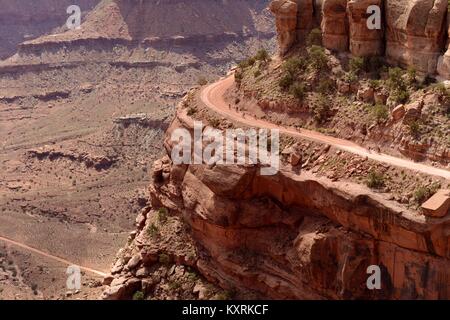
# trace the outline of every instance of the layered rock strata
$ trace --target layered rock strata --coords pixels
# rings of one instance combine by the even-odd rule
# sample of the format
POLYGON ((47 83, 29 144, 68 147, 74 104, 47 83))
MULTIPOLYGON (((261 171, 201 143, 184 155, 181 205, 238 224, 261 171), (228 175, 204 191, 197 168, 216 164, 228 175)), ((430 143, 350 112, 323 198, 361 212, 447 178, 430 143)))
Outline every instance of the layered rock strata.
POLYGON ((272 10, 279 21, 277 25, 279 32, 281 54, 285 54, 294 43, 290 40, 296 38, 301 44, 305 36, 315 25, 310 21, 320 21, 324 47, 340 52, 350 52, 354 55, 364 57, 368 56, 385 55, 389 63, 405 67, 414 67, 418 73, 425 75, 433 75, 438 72, 442 77, 449 78, 449 53, 445 53, 448 6, 448 2, 444 0, 327 0, 316 2, 310 7, 310 1, 298 0, 296 4, 294 1, 273 1, 273 5, 282 2, 289 5, 289 29, 287 26, 286 11, 272 10), (368 27, 378 18, 381 23, 381 28, 368 27), (371 6, 377 6, 379 10, 369 10, 371 6), (297 38, 294 34, 294 25, 300 26, 295 31, 297 38), (290 41, 286 41, 287 35, 290 41), (295 15, 297 20, 293 19, 295 15))

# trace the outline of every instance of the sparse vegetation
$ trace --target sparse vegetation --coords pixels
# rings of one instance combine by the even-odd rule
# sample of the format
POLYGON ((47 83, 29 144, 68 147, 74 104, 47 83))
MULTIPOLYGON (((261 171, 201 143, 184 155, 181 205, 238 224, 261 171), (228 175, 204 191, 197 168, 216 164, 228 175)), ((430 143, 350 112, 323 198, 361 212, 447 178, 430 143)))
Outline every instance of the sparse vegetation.
POLYGON ((290 92, 297 100, 302 101, 303 101, 304 98, 306 93, 305 91, 305 87, 303 83, 296 82, 296 83, 291 86, 290 88, 290 92))
POLYGON ((349 66, 350 72, 352 72, 357 75, 362 71, 363 71, 364 65, 364 59, 360 57, 352 57, 349 62, 349 66))
POLYGON ((411 136, 417 139, 420 137, 421 133, 421 126, 419 122, 420 121, 416 121, 418 120, 410 122, 408 126, 409 132, 411 136))
POLYGON ((207 84, 208 82, 208 80, 204 77, 203 76, 201 77, 197 80, 197 84, 201 86, 203 86, 207 84))
POLYGON ((168 210, 165 208, 160 208, 157 213, 158 217, 158 220, 160 224, 163 224, 167 222, 168 218, 168 210))
POLYGON ((158 227, 154 224, 153 223, 148 227, 147 232, 148 236, 151 236, 149 237, 154 238, 158 236, 159 235, 159 231, 158 227))
POLYGON ((377 123, 379 124, 385 121, 389 118, 389 111, 386 105, 377 104, 372 108, 372 112, 374 116, 377 123))
POLYGON ((324 70, 328 65, 328 58, 326 55, 324 48, 316 45, 312 45, 308 50, 309 56, 309 58, 311 65, 315 70, 320 71, 324 70))
POLYGON ((287 73, 294 77, 295 76, 301 71, 305 69, 307 64, 306 60, 302 57, 292 57, 285 61, 283 65, 283 70, 287 73))
POLYGON ((141 291, 137 291, 133 294, 132 299, 135 300, 144 300, 145 297, 143 292, 141 291))
POLYGON ((192 116, 196 114, 197 112, 197 108, 194 106, 190 106, 188 109, 187 114, 188 116, 192 116))
POLYGON ((429 199, 438 191, 441 186, 437 183, 427 186, 421 186, 415 190, 414 195, 414 201, 419 205, 423 204, 425 202, 429 199))
POLYGON ((170 256, 164 253, 160 253, 162 254, 159 254, 159 263, 166 265, 169 265, 171 262, 170 256))
POLYGON ((329 112, 331 103, 328 97, 322 94, 319 94, 317 101, 317 102, 313 107, 312 114, 313 112, 313 117, 319 124, 324 122, 328 117, 329 112))
POLYGON ((322 46, 322 33, 321 29, 317 28, 313 29, 313 31, 312 29, 307 38, 307 45, 310 47, 314 45, 318 46, 322 46))
POLYGON ((388 83, 391 93, 392 98, 398 103, 406 103, 409 99, 409 95, 407 85, 403 78, 404 71, 399 68, 389 68, 389 74, 388 83))
POLYGON ((294 77, 290 74, 292 73, 285 73, 280 79, 278 83, 280 88, 285 91, 287 91, 291 86, 294 82, 294 77))
POLYGON ((255 56, 255 59, 262 62, 266 63, 266 62, 270 61, 270 56, 267 50, 263 48, 259 50, 258 51, 255 56))
POLYGON ((368 175, 366 183, 369 188, 374 189, 379 189, 385 186, 385 179, 384 175, 380 172, 376 171, 371 171, 368 175))

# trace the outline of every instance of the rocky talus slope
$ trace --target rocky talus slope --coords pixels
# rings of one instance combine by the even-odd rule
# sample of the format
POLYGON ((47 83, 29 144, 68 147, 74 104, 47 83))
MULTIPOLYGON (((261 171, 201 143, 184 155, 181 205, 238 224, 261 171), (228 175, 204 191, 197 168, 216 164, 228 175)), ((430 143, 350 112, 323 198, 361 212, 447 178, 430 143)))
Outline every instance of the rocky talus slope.
MULTIPOLYGON (((112 299, 128 299, 137 290, 149 298, 158 297, 159 288, 166 280, 160 277, 161 255, 169 255, 173 270, 189 268, 201 276, 202 282, 206 279, 226 291, 218 295, 199 295, 199 285, 185 280, 179 287, 202 299, 230 297, 229 293, 238 298, 254 297, 280 299, 449 299, 450 285, 450 226, 448 218, 430 218, 357 184, 318 176, 306 164, 316 160, 307 160, 300 155, 308 148, 303 144, 300 154, 284 162, 281 170, 276 176, 262 176, 258 166, 188 165, 174 165, 168 156, 154 163, 153 182, 150 188, 151 208, 146 209, 137 219, 138 231, 131 236, 129 245, 121 251, 112 271, 113 275, 105 280, 111 284, 102 297, 112 299), (369 290, 366 285, 367 267, 378 264, 382 271, 382 290, 369 290), (181 224, 177 232, 168 232, 167 222, 161 222, 161 212, 168 214, 171 220, 181 224), (180 237, 186 245, 179 246, 180 237)), ((176 117, 167 131, 165 145, 169 156, 173 147, 170 136, 177 127, 193 131, 193 119, 190 115, 188 103, 184 102, 179 106, 176 117)), ((314 155, 323 163, 334 151, 322 146, 315 149, 314 155)))
POLYGON ((447 28, 448 0, 325 0, 321 1, 305 0, 273 0, 270 7, 277 17, 277 26, 279 33, 279 41, 281 53, 286 53, 292 45, 305 39, 305 34, 315 26, 320 26, 323 34, 323 43, 326 48, 340 52, 350 52, 356 56, 364 56, 385 55, 390 63, 406 67, 411 66, 424 75, 433 75, 437 74, 446 79, 450 79, 449 64, 449 54, 447 50, 448 36, 447 28), (381 10, 381 29, 368 29, 367 24, 367 8, 372 5, 377 5, 381 10))

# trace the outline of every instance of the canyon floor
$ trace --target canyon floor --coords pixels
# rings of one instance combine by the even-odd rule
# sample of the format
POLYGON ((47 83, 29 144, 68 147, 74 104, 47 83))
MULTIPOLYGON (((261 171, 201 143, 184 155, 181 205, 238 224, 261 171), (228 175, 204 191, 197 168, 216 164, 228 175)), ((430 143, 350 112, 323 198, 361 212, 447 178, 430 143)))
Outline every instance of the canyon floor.
MULTIPOLYGON (((134 26, 140 15, 152 9, 153 3, 140 11, 128 3, 104 1, 87 16, 82 34, 67 32, 62 28, 52 32, 63 32, 61 38, 44 36, 19 47, 16 54, 0 62, 0 207, 0 299, 97 299, 101 296, 103 275, 109 272, 117 252, 126 242, 134 227, 136 216, 147 204, 152 162, 163 154, 163 135, 173 118, 176 103, 192 87, 203 81, 213 81, 244 57, 243 52, 255 51, 262 46, 274 50, 274 34, 266 1, 243 2, 237 7, 227 7, 234 20, 209 31, 200 21, 191 34, 175 25, 170 31, 157 21, 153 24, 134 26), (80 291, 66 289, 67 267, 71 264, 83 267, 82 287, 80 291), (244 34, 229 34, 226 30, 237 26, 242 31, 243 24, 248 29, 244 34), (149 43, 142 40, 159 31, 161 39, 149 43), (114 33, 118 25, 130 31, 128 35, 114 33), (91 33, 99 30, 108 34, 101 39, 91 33), (184 33, 186 38, 181 43, 175 35, 184 33)), ((166 9, 183 17, 179 22, 193 18, 198 12, 187 7, 173 11, 162 6, 157 8, 167 15, 166 9)), ((10 52, 13 44, 9 43, 3 54, 10 52)), ((94 1, 86 1, 86 6, 93 6, 94 1)), ((211 10, 210 6, 203 6, 201 10, 211 10)), ((214 10, 224 10, 219 4, 214 10)))

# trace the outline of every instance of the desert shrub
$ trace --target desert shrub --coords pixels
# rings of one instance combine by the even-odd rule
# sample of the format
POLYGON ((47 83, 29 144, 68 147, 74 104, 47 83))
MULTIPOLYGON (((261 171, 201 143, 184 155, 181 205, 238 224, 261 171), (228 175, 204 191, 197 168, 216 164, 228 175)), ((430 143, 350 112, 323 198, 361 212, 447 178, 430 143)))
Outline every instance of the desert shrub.
POLYGON ((307 38, 307 44, 309 47, 314 45, 318 46, 322 46, 322 33, 321 29, 317 28, 313 29, 313 31, 312 29, 307 38))
POLYGON ((408 91, 405 89, 402 89, 395 91, 392 96, 395 102, 403 104, 407 102, 408 101, 410 96, 408 91))
POLYGON ((389 71, 388 83, 391 93, 392 98, 398 103, 406 103, 409 99, 409 94, 407 86, 403 78, 403 70, 399 68, 390 68, 389 71))
POLYGON ((160 208, 157 213, 158 217, 158 221, 162 224, 164 224, 168 219, 168 210, 165 208, 160 208))
POLYGON ((411 136, 417 139, 420 137, 421 133, 421 127, 420 123, 416 120, 409 123, 408 126, 409 132, 411 136))
POLYGON ((436 183, 429 186, 421 186, 416 189, 414 193, 414 200, 417 204, 421 205, 422 204, 428 200, 439 190, 440 186, 440 185, 436 183))
POLYGON ((364 69, 364 59, 360 57, 352 57, 349 62, 349 70, 357 75, 364 69))
POLYGON ((181 288, 183 286, 179 283, 181 282, 175 281, 171 281, 169 284, 169 289, 173 290, 177 290, 181 288))
POLYGON ((261 72, 259 69, 255 71, 253 75, 254 75, 255 78, 259 78, 257 77, 261 76, 261 72))
POLYGON ((401 89, 406 87, 406 86, 402 77, 403 75, 403 70, 397 67, 395 68, 389 68, 388 77, 388 84, 391 89, 396 90, 401 89))
POLYGON ((170 258, 167 254, 162 253, 160 254, 159 255, 159 263, 166 265, 169 265, 171 263, 171 259, 170 258))
POLYGON ((234 75, 236 83, 240 84, 242 82, 243 78, 243 73, 240 71, 236 71, 234 75))
POLYGON ((389 118, 389 111, 387 106, 379 104, 377 104, 372 108, 372 112, 374 116, 377 123, 381 123, 385 121, 389 118))
POLYGON ((154 224, 151 224, 148 228, 147 230, 147 234, 152 238, 153 238, 159 235, 159 231, 158 227, 154 224))
POLYGON ((316 45, 314 45, 310 47, 308 51, 309 55, 309 59, 311 64, 313 68, 319 71, 324 70, 328 65, 328 58, 326 55, 324 48, 316 45))
POLYGON ((238 65, 241 69, 245 69, 249 67, 254 65, 256 61, 255 57, 250 57, 240 62, 238 65))
POLYGON ((373 170, 368 174, 366 183, 369 188, 374 189, 378 189, 382 188, 385 184, 385 178, 383 174, 379 172, 373 170))
POLYGON ((331 108, 330 107, 331 102, 330 101, 328 97, 322 94, 320 94, 318 98, 317 103, 313 106, 313 110, 312 111, 314 120, 318 122, 319 123, 323 123, 328 117, 329 112, 331 108))
POLYGON ((296 75, 301 71, 305 69, 307 63, 306 62, 304 58, 300 57, 291 57, 284 62, 283 66, 283 70, 287 73, 288 73, 294 77, 296 75))
POLYGON ((416 77, 417 73, 415 68, 413 67, 409 67, 407 70, 407 75, 408 83, 412 85, 412 84, 416 83, 416 77))
POLYGON ((303 83, 295 82, 290 88, 290 92, 297 100, 301 101, 304 99, 306 92, 305 87, 303 83))
POLYGON ((336 84, 335 84, 334 80, 333 80, 329 78, 321 78, 319 82, 318 88, 318 92, 325 94, 334 92, 336 88, 336 84))
POLYGON ((254 58, 257 60, 264 62, 268 62, 270 60, 270 56, 267 50, 263 48, 259 50, 258 51, 254 58))
POLYGON ((136 291, 133 295, 132 299, 135 300, 144 300, 145 297, 143 292, 141 291, 136 291))
POLYGON ((195 113, 196 115, 197 109, 195 106, 190 106, 187 112, 188 117, 189 116, 193 116, 195 113))
POLYGON ((294 82, 294 76, 290 73, 285 73, 280 79, 278 83, 281 89, 285 90, 285 91, 289 89, 294 82))
POLYGON ((197 83, 198 85, 203 86, 207 84, 208 82, 208 80, 204 77, 200 77, 197 81, 197 83))
POLYGON ((354 72, 350 71, 351 72, 348 72, 344 75, 343 80, 344 81, 351 84, 352 83, 354 83, 358 81, 358 77, 354 72))
POLYGON ((380 87, 382 83, 381 82, 380 80, 375 80, 371 79, 370 81, 369 79, 369 87, 374 88, 372 89, 376 89, 380 87))

